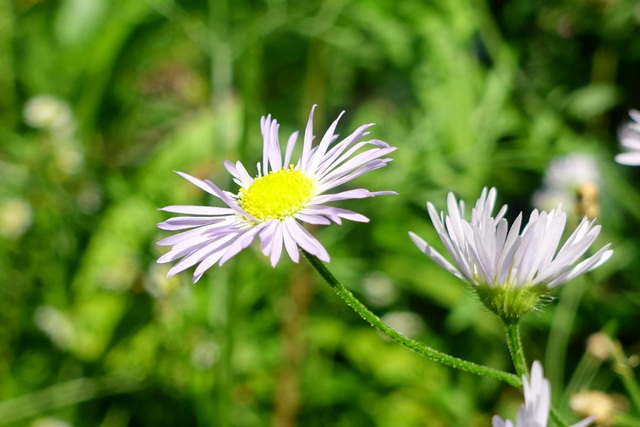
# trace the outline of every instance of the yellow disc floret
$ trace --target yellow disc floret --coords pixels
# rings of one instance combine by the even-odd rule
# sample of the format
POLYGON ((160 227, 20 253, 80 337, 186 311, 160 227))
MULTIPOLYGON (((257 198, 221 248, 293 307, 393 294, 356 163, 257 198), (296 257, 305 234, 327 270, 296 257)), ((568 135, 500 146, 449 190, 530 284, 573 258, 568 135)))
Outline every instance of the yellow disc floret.
POLYGON ((267 175, 258 178, 247 188, 241 188, 238 201, 241 208, 251 215, 262 221, 270 219, 283 219, 293 215, 304 207, 311 200, 315 187, 313 179, 290 166, 289 170, 285 168, 272 172, 267 175))

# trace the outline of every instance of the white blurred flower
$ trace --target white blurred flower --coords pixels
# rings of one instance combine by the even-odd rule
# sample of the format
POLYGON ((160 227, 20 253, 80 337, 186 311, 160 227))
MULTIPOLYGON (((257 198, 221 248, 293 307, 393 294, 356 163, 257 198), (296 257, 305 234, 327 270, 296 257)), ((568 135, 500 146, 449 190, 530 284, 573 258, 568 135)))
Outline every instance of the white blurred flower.
POLYGON ((64 420, 59 418, 49 417, 40 417, 33 421, 30 425, 30 427, 72 427, 72 424, 64 420))
POLYGON ((79 172, 82 168, 84 164, 84 153, 81 146, 75 141, 71 140, 72 141, 62 141, 54 146, 54 150, 53 154, 55 163, 59 170, 69 175, 73 175, 79 172))
POLYGON ((435 262, 453 275, 473 285, 484 304, 502 318, 517 318, 533 309, 543 293, 597 267, 606 261, 613 254, 608 243, 589 258, 575 265, 591 246, 600 232, 600 227, 585 217, 561 248, 559 244, 565 228, 566 215, 559 207, 549 212, 534 210, 521 232, 522 212, 510 227, 504 216, 507 209, 506 204, 493 216, 497 194, 496 189, 485 188, 472 211, 470 221, 465 219, 465 205, 463 201, 457 201, 452 192, 448 196, 448 215, 437 212, 433 204, 427 202, 427 209, 438 234, 453 260, 453 264, 413 232, 408 233, 418 248, 435 262))
POLYGON ((220 348, 218 344, 211 340, 199 341, 196 345, 195 345, 191 354, 191 363, 197 370, 204 371, 211 369, 219 359, 220 355, 220 348))
POLYGON ((36 326, 46 334, 56 346, 63 350, 67 350, 71 348, 75 342, 76 338, 76 329, 70 320, 59 310, 50 306, 39 306, 34 313, 34 319, 36 326))
POLYGON ((589 354, 602 362, 610 359, 612 355, 612 350, 613 344, 611 339, 606 333, 602 332, 598 332, 589 336, 587 340, 586 350, 588 355, 589 354))
POLYGON ((368 301, 373 305, 379 307, 383 307, 392 303, 396 300, 398 293, 391 280, 384 273, 378 272, 372 272, 364 277, 363 282, 363 291, 368 301))
POLYGON ((423 332, 425 328, 425 324, 422 318, 416 313, 408 311, 397 311, 384 314, 381 318, 381 320, 393 329, 410 338, 415 338, 423 332))
POLYGON ((615 420, 617 415, 626 408, 627 404, 624 396, 616 395, 612 396, 598 391, 584 391, 571 396, 570 402, 570 406, 573 411, 582 416, 592 416, 597 424, 607 426, 611 426, 615 425, 615 420))
POLYGON ((632 119, 632 122, 630 122, 621 127, 618 135, 620 143, 623 147, 629 150, 628 152, 621 153, 615 156, 615 161, 623 165, 640 166, 640 111, 636 110, 630 110, 629 114, 632 119))
POLYGON ((30 204, 24 199, 15 197, 16 198, 8 198, 0 201, 0 236, 9 239, 14 239, 19 237, 26 232, 32 223, 32 209, 30 204))
POLYGON ((174 291, 179 288, 180 284, 179 278, 175 276, 169 277, 167 275, 171 267, 155 263, 150 266, 148 274, 144 282, 144 287, 150 295, 151 295, 155 298, 163 298, 174 293, 174 291))
POLYGON ((85 214, 90 215, 96 213, 101 206, 102 202, 102 191, 100 187, 93 183, 89 182, 84 184, 79 193, 77 197, 77 205, 79 210, 85 214))
POLYGON ((132 255, 121 254, 99 270, 99 283, 102 288, 106 290, 118 292, 125 291, 132 287, 140 272, 140 267, 137 258, 132 255))
POLYGON ((51 95, 41 95, 32 98, 25 104, 23 114, 25 122, 30 126, 40 129, 49 130, 55 130, 63 127, 71 123, 72 117, 71 110, 67 102, 51 95))
MULTIPOLYGON (((547 427, 549 418, 551 399, 551 390, 549 381, 543 375, 543 370, 540 362, 534 361, 532 366, 530 380, 523 375, 524 403, 518 410, 515 427, 547 427)), ((513 421, 508 420, 504 420, 497 415, 492 418, 492 427, 514 427, 513 421)), ((584 427, 590 425, 593 421, 594 417, 589 417, 569 427, 584 427)))
POLYGON ((533 199, 534 207, 541 210, 550 210, 561 204, 567 212, 574 213, 580 217, 586 216, 592 219, 598 215, 599 207, 599 190, 601 178, 595 157, 587 153, 573 153, 566 156, 554 158, 547 169, 543 182, 543 187, 534 194, 533 199))

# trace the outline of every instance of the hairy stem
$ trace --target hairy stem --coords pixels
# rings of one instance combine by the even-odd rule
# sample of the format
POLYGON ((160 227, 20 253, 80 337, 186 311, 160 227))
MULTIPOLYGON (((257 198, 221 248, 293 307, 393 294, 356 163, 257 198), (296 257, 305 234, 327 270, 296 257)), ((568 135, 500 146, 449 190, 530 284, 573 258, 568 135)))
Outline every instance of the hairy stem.
POLYGON ((316 257, 302 250, 303 254, 311 264, 340 297, 361 317, 384 335, 404 346, 421 354, 432 360, 447 366, 467 372, 501 381, 516 387, 521 387, 522 383, 519 377, 515 375, 460 359, 438 351, 426 345, 411 339, 403 335, 391 328, 365 306, 348 290, 339 282, 327 268, 325 264, 316 257))
POLYGON ((504 321, 505 332, 507 344, 515 369, 519 376, 526 375, 524 376, 529 377, 528 369, 520 334, 519 325, 518 321, 504 321))
MULTIPOLYGON (((529 377, 528 366, 524 352, 520 332, 518 320, 504 320, 505 332, 507 344, 515 369, 519 376, 529 377)), ((551 418, 558 427, 566 427, 569 425, 562 418, 559 412, 554 407, 550 407, 550 414, 551 418)))

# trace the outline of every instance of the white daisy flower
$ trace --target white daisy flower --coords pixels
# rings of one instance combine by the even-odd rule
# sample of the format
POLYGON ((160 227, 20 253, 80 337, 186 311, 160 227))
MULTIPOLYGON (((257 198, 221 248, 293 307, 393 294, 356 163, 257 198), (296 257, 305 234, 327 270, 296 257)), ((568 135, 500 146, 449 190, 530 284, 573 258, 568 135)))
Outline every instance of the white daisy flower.
POLYGON ((567 212, 574 213, 581 217, 585 215, 590 218, 594 218, 598 215, 599 207, 599 190, 601 178, 596 160, 591 154, 578 152, 555 158, 551 161, 544 176, 542 189, 536 191, 533 197, 533 204, 535 208, 542 210, 550 210, 561 204, 567 212))
MULTIPOLYGON (((549 381, 543 376, 543 369, 539 361, 534 361, 531 371, 531 377, 530 382, 524 375, 522 376, 525 402, 518 410, 515 427, 547 427, 549 418, 551 399, 551 390, 549 381)), ((508 420, 504 420, 497 415, 492 418, 492 427, 514 427, 513 421, 508 420)), ((571 427, 585 427, 593 423, 594 417, 592 416, 570 426, 571 427)))
POLYGON ((633 121, 628 123, 621 128, 619 132, 619 136, 620 144, 625 148, 629 149, 630 151, 616 155, 614 160, 622 165, 640 166, 640 110, 630 110, 629 114, 633 121))
POLYGON ((343 112, 331 125, 317 145, 313 147, 313 105, 304 135, 302 151, 297 161, 293 164, 292 157, 298 134, 294 132, 289 138, 283 155, 278 137, 278 122, 270 116, 261 118, 261 128, 264 141, 262 162, 257 165, 258 177, 251 177, 241 162, 232 163, 226 160, 224 165, 240 188, 237 194, 222 190, 209 180, 201 180, 181 172, 176 172, 195 185, 222 201, 226 207, 200 206, 168 206, 160 210, 189 216, 174 217, 157 225, 160 229, 172 231, 190 229, 161 240, 158 244, 173 248, 157 260, 160 264, 183 258, 168 272, 169 277, 198 263, 193 279, 194 283, 215 263, 221 265, 249 245, 256 237, 260 237, 262 253, 270 257, 272 267, 276 265, 284 248, 293 262, 298 262, 300 248, 326 262, 330 260, 327 251, 301 224, 327 225, 333 222, 340 224, 342 219, 368 223, 368 218, 355 212, 327 205, 330 202, 396 194, 392 191, 372 192, 363 188, 347 190, 331 194, 327 192, 365 173, 385 166, 392 159, 383 157, 397 149, 380 140, 361 141, 373 124, 362 125, 346 138, 336 143, 338 136, 334 132, 343 112))
POLYGON ((439 265, 455 276, 474 285, 484 303, 500 317, 519 317, 534 308, 540 297, 547 289, 555 287, 599 266, 611 256, 610 243, 585 260, 574 265, 590 247, 600 232, 600 226, 584 218, 562 247, 558 248, 566 224, 566 216, 560 206, 550 212, 533 210, 526 226, 521 230, 522 216, 521 212, 510 227, 504 216, 507 209, 506 204, 493 216, 497 194, 496 189, 484 189, 471 214, 471 222, 465 219, 465 203, 457 200, 451 192, 448 196, 448 215, 439 214, 431 203, 427 202, 427 209, 440 238, 455 263, 450 262, 422 239, 410 231, 409 235, 418 248, 439 265))
POLYGON ((39 95, 28 100, 24 107, 23 115, 25 121, 29 126, 40 129, 51 130, 59 129, 69 124, 73 120, 71 109, 67 102, 51 95, 39 95))

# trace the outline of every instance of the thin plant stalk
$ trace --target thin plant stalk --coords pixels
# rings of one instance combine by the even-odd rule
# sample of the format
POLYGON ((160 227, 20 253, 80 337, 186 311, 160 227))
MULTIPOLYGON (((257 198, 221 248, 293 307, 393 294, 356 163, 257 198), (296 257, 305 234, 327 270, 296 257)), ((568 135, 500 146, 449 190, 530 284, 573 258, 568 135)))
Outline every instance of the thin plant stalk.
POLYGON ((621 344, 618 342, 613 342, 611 346, 612 356, 614 360, 613 370, 618 374, 628 394, 631 401, 638 411, 640 411, 640 385, 639 385, 624 353, 621 344))
POLYGON ((615 418, 614 425, 621 427, 636 427, 640 425, 640 419, 632 415, 626 414, 618 414, 615 418))
POLYGON ((505 333, 508 348, 516 371, 519 376, 523 376, 529 377, 528 369, 520 334, 519 325, 518 321, 504 321, 505 333))
MULTIPOLYGON (((504 320, 505 334, 508 348, 515 368, 518 375, 529 377, 528 366, 524 352, 520 332, 518 320, 504 320)), ((550 409, 550 414, 551 418, 558 427, 567 427, 569 423, 565 422, 559 412, 552 406, 550 409)))
POLYGON ((62 408, 77 405, 83 402, 112 395, 132 393, 145 387, 144 379, 132 373, 122 373, 93 378, 80 378, 45 388, 32 393, 0 402, 0 425, 10 424, 22 420, 62 408))
POLYGON ((386 336, 404 346, 421 354, 432 360, 447 366, 467 372, 501 381, 516 387, 521 387, 522 383, 521 379, 515 375, 460 359, 441 352, 421 343, 406 337, 390 327, 385 323, 365 306, 333 276, 324 263, 314 256, 302 250, 303 255, 334 290, 356 313, 380 332, 386 336))
POLYGON ((546 377, 550 380, 554 390, 558 392, 563 392, 562 387, 564 375, 564 370, 568 345, 572 327, 575 320, 578 305, 588 287, 571 284, 573 285, 563 286, 559 301, 549 334, 545 355, 545 371, 546 377))

